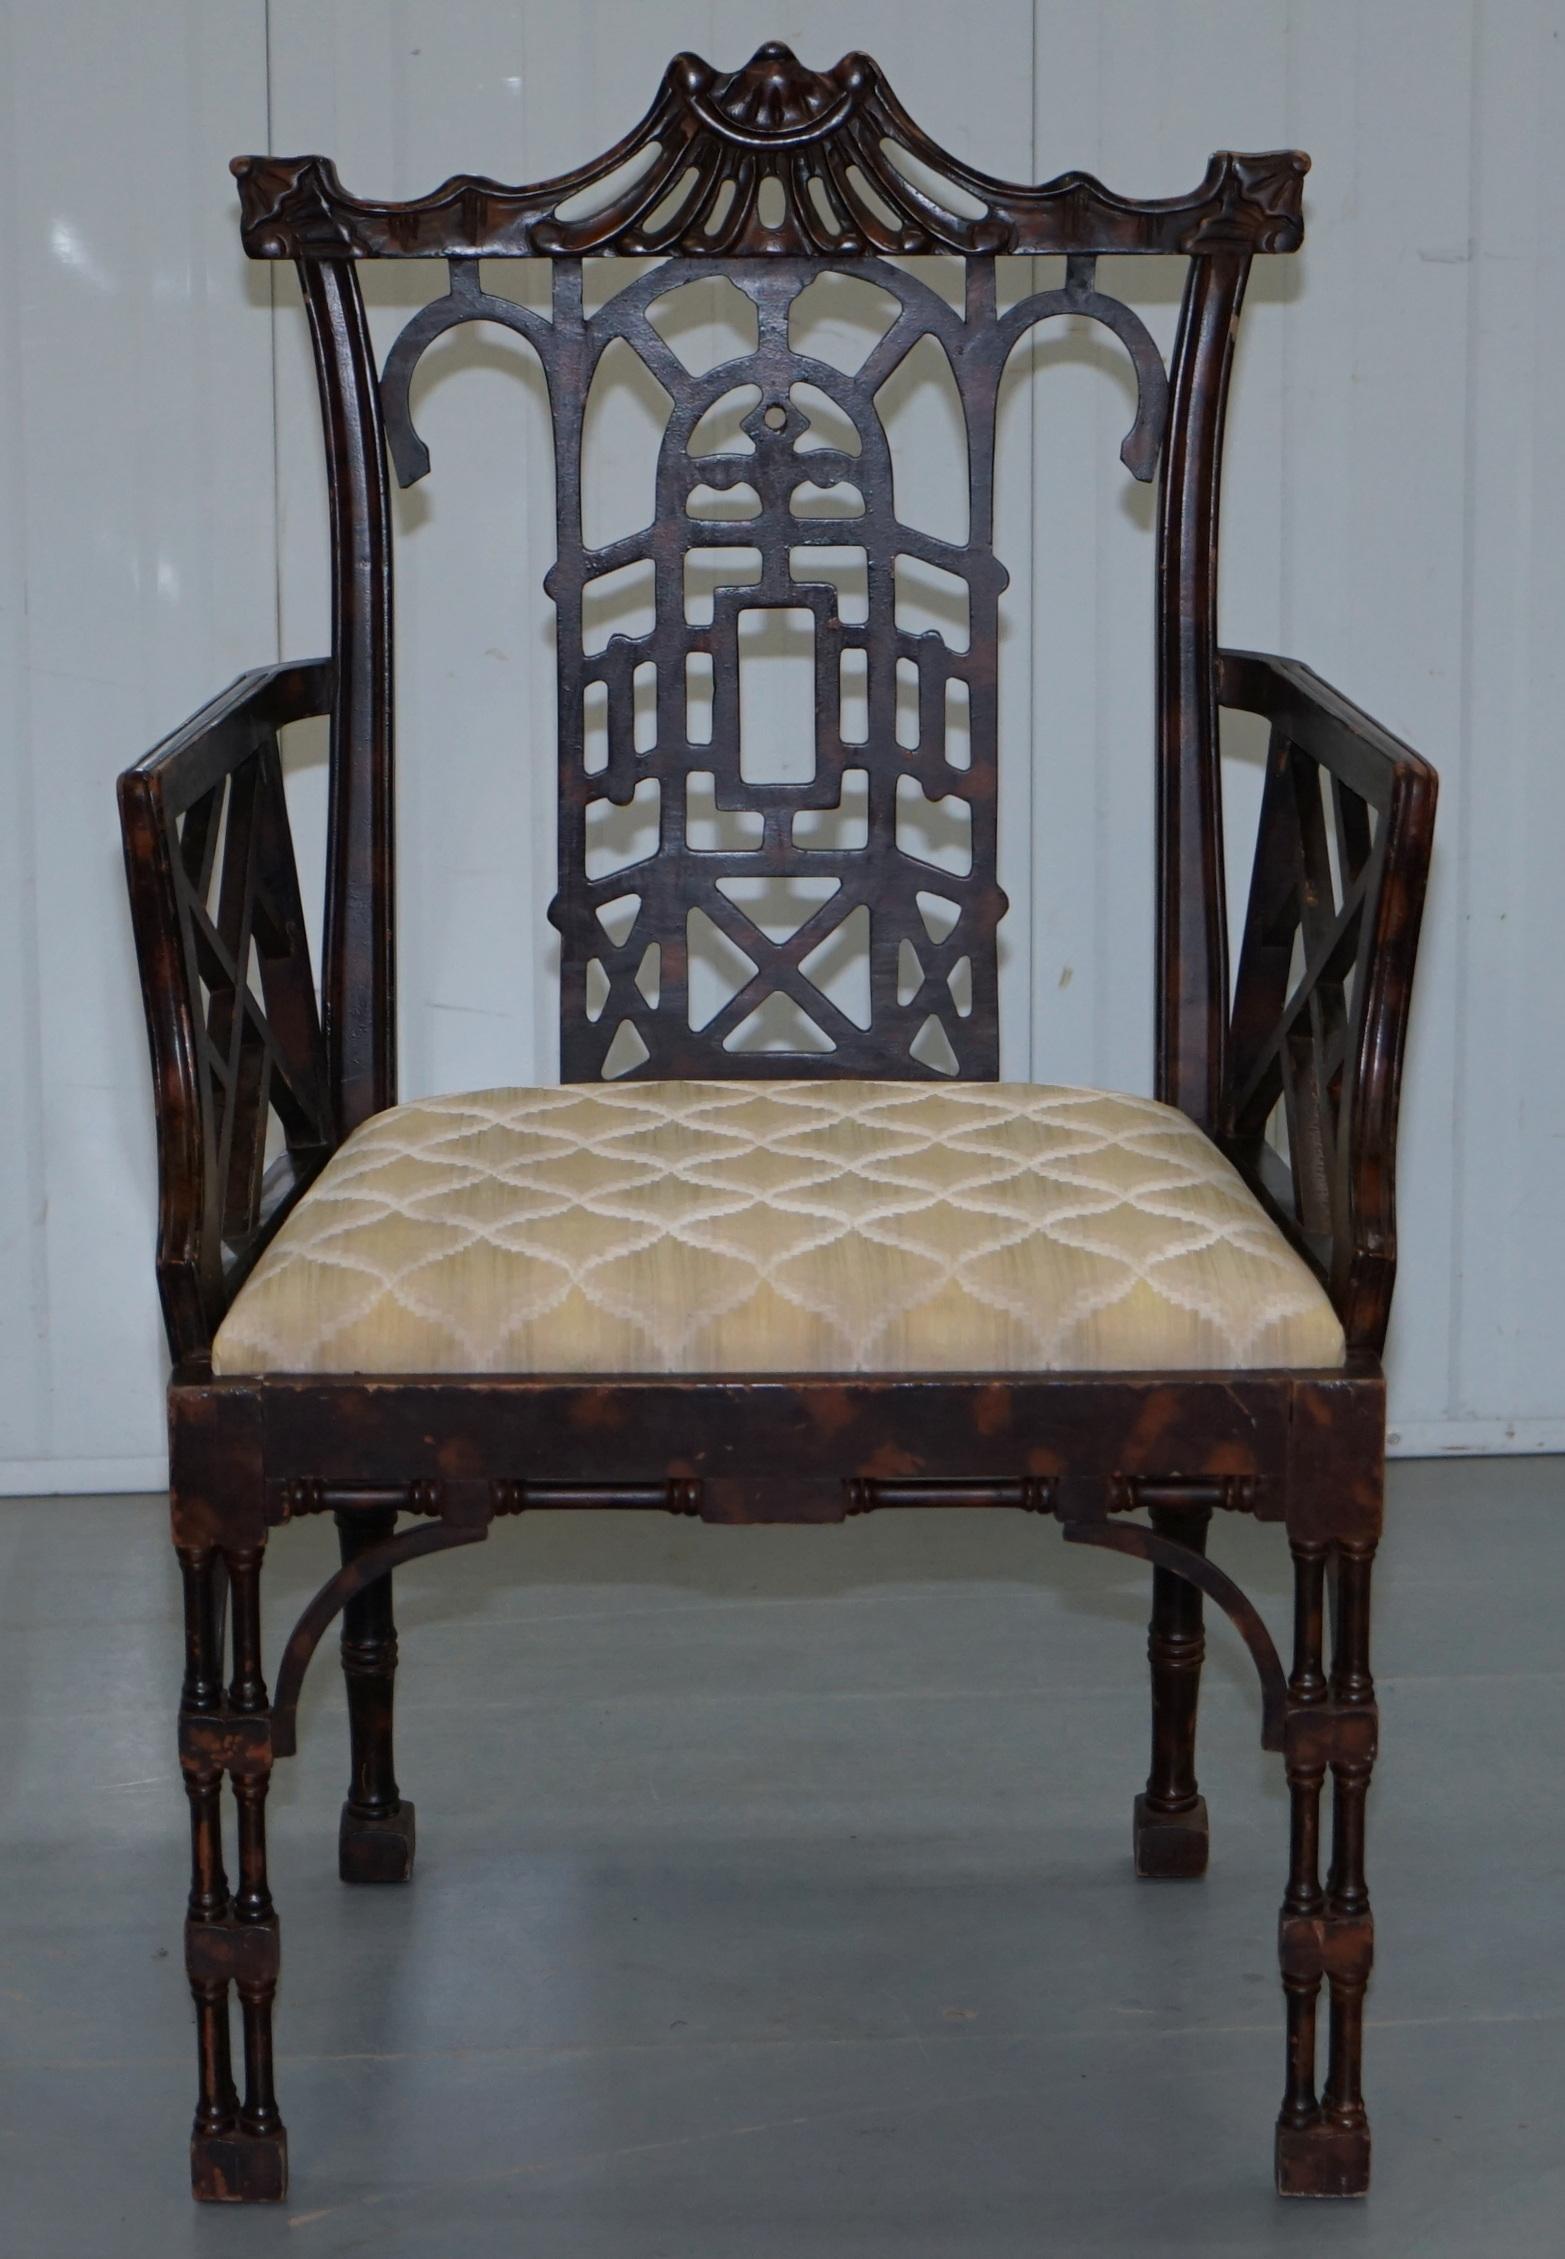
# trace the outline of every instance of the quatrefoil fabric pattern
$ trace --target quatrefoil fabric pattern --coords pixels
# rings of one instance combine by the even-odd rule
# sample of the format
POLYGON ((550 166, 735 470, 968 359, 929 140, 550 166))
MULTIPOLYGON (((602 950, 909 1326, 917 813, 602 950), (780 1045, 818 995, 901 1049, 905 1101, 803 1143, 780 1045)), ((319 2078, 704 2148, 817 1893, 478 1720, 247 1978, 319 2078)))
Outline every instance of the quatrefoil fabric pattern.
POLYGON ((1337 1367, 1344 1335, 1322 1287, 1213 1144, 1178 1111, 1146 1099, 1057 1086, 781 1080, 670 1082, 505 1089, 403 1104, 371 1119, 348 1139, 283 1227, 222 1323, 213 1354, 218 1373, 968 1372, 1337 1367))

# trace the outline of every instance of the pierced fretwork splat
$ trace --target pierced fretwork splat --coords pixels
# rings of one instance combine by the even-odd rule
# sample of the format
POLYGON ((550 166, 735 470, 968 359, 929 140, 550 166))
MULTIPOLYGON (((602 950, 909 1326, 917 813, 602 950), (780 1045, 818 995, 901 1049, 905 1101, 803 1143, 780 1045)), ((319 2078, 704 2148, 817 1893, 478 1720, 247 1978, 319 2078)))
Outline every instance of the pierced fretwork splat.
POLYGON ((561 1061, 565 1078, 817 1074, 994 1076, 998 1071, 996 930, 1007 904, 996 880, 998 600, 1008 578, 993 549, 995 423, 1000 383, 1011 350, 1039 322, 1072 314, 1105 324, 1127 347, 1137 378, 1137 412, 1122 454, 1138 479, 1153 476, 1166 420, 1167 377, 1152 339, 1131 309, 1096 290, 1094 258, 1072 256, 1062 285, 998 312, 992 259, 966 259, 959 309, 922 275, 889 260, 774 257, 725 260, 721 271, 746 302, 753 344, 695 371, 658 327, 668 301, 713 272, 709 259, 674 257, 640 273, 588 312, 580 260, 555 259, 551 320, 483 289, 475 259, 452 260, 450 294, 416 314, 390 352, 381 389, 389 446, 405 483, 429 468, 408 408, 411 377, 426 346, 460 322, 493 319, 526 337, 544 365, 554 429, 558 555, 546 581, 558 622, 559 888, 550 913, 561 934, 561 1061), (582 514, 593 383, 612 348, 629 349, 669 404, 656 455, 651 524, 594 546, 582 514), (940 538, 909 521, 884 412, 885 389, 930 341, 950 374, 965 455, 965 539, 940 538), (759 775, 747 739, 745 670, 769 643, 809 669, 812 693, 783 774, 759 775), (800 344, 798 303, 827 274, 888 303, 887 326, 850 370, 800 344), (911 625, 906 590, 919 579, 936 590, 937 627, 911 625), (638 584, 647 617, 616 630, 608 598, 638 584), (855 1003, 841 969, 856 954, 866 973, 855 1003))

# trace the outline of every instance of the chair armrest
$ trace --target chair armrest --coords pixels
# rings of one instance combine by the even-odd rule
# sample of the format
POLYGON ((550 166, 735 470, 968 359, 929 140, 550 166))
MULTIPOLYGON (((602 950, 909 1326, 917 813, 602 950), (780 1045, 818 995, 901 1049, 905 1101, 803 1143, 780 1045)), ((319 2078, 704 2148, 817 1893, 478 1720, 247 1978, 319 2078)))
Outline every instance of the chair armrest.
POLYGON ((285 799, 277 732, 283 725, 328 712, 333 678, 330 661, 246 673, 118 779, 118 795, 134 932, 152 1059, 160 1178, 157 1271, 167 1333, 175 1362, 207 1356, 222 1316, 269 1237, 336 1146, 323 1043, 285 799))
POLYGON ((1325 1280, 1352 1348, 1381 1349, 1396 1265, 1395 1144, 1404 1043, 1437 799, 1434 768, 1304 666, 1260 653, 1219 653, 1218 703, 1267 718, 1271 732, 1254 867, 1229 1029, 1220 1131, 1229 1155, 1325 1280), (1267 1140, 1267 1127, 1280 1112, 1287 1158, 1267 1140))

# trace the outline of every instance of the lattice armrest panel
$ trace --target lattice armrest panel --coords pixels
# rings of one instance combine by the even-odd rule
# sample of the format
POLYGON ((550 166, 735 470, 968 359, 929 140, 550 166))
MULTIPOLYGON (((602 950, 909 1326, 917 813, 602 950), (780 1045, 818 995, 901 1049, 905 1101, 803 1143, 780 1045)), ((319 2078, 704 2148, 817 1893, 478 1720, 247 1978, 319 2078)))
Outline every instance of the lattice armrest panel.
POLYGON ((203 1353, 231 1295, 292 1201, 335 1146, 320 1022, 285 799, 278 729, 327 709, 330 669, 322 663, 247 675, 120 780, 120 803, 131 903, 153 1061, 160 1150, 159 1278, 175 1358, 203 1353))
POLYGON ((1271 730, 1255 863, 1230 1025, 1223 1127, 1236 1158, 1285 1217, 1327 1278, 1352 1346, 1381 1346, 1395 1271, 1394 1161, 1400 1070, 1433 827, 1437 781, 1430 765, 1300 665, 1255 654, 1224 653, 1219 677, 1223 703, 1269 717, 1271 730))

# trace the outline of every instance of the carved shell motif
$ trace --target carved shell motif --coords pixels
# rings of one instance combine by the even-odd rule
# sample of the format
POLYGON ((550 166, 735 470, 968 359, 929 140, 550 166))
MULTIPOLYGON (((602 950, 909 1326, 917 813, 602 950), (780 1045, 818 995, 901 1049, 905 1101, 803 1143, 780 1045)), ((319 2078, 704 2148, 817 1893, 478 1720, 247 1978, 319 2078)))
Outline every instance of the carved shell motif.
POLYGON ((955 178, 941 179, 942 158, 906 118, 869 57, 852 53, 824 75, 804 68, 784 45, 764 45, 745 68, 725 76, 691 53, 672 62, 657 117, 657 154, 642 176, 595 215, 544 222, 533 231, 538 250, 560 253, 597 251, 611 236, 626 253, 707 249, 718 255, 768 251, 853 257, 876 251, 909 255, 938 251, 979 254, 1005 251, 1015 230, 955 178))

